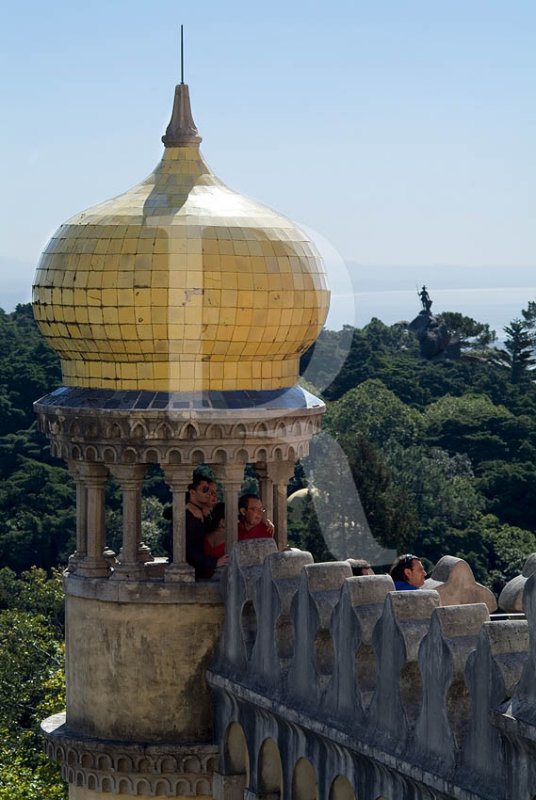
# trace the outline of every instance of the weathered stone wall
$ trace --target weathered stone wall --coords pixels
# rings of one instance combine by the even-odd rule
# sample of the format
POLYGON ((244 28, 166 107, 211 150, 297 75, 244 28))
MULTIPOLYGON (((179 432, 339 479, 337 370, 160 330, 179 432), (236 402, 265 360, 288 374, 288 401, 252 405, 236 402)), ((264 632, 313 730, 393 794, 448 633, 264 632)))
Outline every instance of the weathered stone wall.
POLYGON ((309 554, 298 551, 275 552, 272 542, 241 542, 235 547, 225 581, 226 617, 218 651, 208 677, 215 696, 217 740, 222 751, 221 770, 215 781, 215 798, 277 798, 336 800, 393 800, 434 799, 533 800, 536 790, 536 576, 529 577, 524 589, 526 618, 491 621, 486 602, 441 606, 438 591, 394 592, 390 576, 353 577, 348 563, 313 564, 309 554))

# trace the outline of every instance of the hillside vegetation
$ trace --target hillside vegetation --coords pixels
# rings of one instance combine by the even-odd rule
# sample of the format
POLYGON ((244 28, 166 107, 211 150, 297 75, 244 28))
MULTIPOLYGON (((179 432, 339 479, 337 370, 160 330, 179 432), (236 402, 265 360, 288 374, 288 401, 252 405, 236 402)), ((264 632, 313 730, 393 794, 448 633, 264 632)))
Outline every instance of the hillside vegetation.
MULTIPOLYGON (((458 360, 425 361, 420 357, 416 340, 401 325, 387 326, 375 318, 363 329, 345 328, 340 332, 324 331, 313 348, 301 359, 305 381, 328 403, 323 436, 340 444, 374 536, 383 544, 401 551, 413 551, 433 563, 446 553, 463 557, 470 563, 478 580, 498 591, 506 581, 519 572, 527 555, 536 549, 536 508, 532 500, 536 490, 536 391, 532 376, 536 306, 531 303, 507 329, 506 350, 497 350, 489 327, 454 313, 445 316, 462 341, 462 357, 458 360)), ((38 728, 41 719, 63 708, 63 608, 60 570, 75 547, 75 488, 64 465, 51 457, 47 442, 37 431, 31 404, 62 382, 58 360, 39 334, 29 305, 20 305, 11 315, 0 311, 0 685, 0 800, 55 800, 67 796, 57 770, 42 754, 38 728)), ((157 554, 164 552, 168 531, 161 512, 168 497, 158 469, 150 469, 144 486, 143 536, 157 554)), ((318 560, 331 558, 310 499, 305 501, 304 522, 291 527, 293 542, 311 550, 318 560)), ((121 532, 121 497, 113 481, 107 488, 107 543, 118 550, 121 532)), ((334 520, 345 531, 347 556, 360 556, 341 510, 334 508, 332 491, 339 477, 336 469, 326 474, 323 502, 332 507, 334 520)), ((304 485, 303 470, 299 464, 290 490, 304 485)))

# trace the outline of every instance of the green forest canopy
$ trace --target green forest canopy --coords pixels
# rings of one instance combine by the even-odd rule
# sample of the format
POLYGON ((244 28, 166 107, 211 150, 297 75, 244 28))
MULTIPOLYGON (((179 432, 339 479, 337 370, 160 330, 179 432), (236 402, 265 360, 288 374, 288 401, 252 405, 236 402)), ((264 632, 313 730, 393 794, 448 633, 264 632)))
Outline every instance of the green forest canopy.
MULTIPOLYGON (((497 348, 490 327, 453 312, 443 315, 463 343, 460 359, 428 361, 420 357, 416 339, 401 325, 386 326, 376 318, 361 330, 346 326, 339 332, 323 331, 315 345, 302 357, 301 368, 307 382, 327 403, 323 436, 332 436, 342 447, 374 536, 384 545, 400 550, 413 550, 433 564, 446 553, 467 559, 478 579, 498 592, 507 580, 519 573, 528 554, 536 550, 536 509, 531 501, 536 491, 536 390, 532 375, 535 347, 536 304, 531 302, 506 329, 505 349, 497 348)), ((39 334, 29 303, 8 314, 0 310, 0 628, 0 800, 31 800, 67 797, 56 768, 43 757, 37 732, 39 720, 63 707, 63 627, 61 576, 56 567, 65 565, 75 539, 75 490, 64 464, 51 458, 47 442, 37 430, 32 409, 33 402, 62 383, 58 359, 39 334)), ((157 554, 165 552, 167 529, 161 513, 168 496, 158 469, 149 470, 144 486, 143 536, 157 554)), ((291 538, 321 560, 331 557, 309 498, 305 504, 304 522, 291 524, 291 538)), ((121 543, 121 498, 112 481, 107 490, 107 543, 117 550, 121 543)), ((303 471, 299 464, 289 491, 304 486, 303 471)))

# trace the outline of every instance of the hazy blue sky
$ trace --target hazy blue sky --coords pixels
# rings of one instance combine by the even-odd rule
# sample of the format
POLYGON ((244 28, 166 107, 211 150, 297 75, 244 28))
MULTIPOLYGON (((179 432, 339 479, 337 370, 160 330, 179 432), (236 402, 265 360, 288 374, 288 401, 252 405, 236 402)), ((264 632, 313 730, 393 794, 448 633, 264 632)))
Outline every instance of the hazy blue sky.
MULTIPOLYGON (((417 265, 439 264, 528 266, 535 264, 536 108, 536 5, 533 1, 455 0, 291 2, 172 2, 165 0, 3 1, 0 9, 1 201, 0 255, 32 263, 58 225, 76 212, 127 189, 149 174, 161 156, 160 138, 168 122, 175 83, 179 80, 179 25, 186 29, 186 76, 205 157, 223 181, 322 233, 344 259, 364 264, 417 265)), ((32 280, 22 269, 5 281, 32 280)))

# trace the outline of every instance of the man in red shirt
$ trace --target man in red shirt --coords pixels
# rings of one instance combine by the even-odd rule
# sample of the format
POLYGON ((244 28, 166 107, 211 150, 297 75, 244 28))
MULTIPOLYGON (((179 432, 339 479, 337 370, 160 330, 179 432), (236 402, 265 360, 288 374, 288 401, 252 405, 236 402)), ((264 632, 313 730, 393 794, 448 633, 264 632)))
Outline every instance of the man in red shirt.
POLYGON ((274 528, 272 524, 265 520, 264 516, 265 512, 261 500, 257 495, 251 494, 244 494, 239 501, 239 513, 238 536, 238 541, 257 538, 272 538, 274 533, 274 528))

